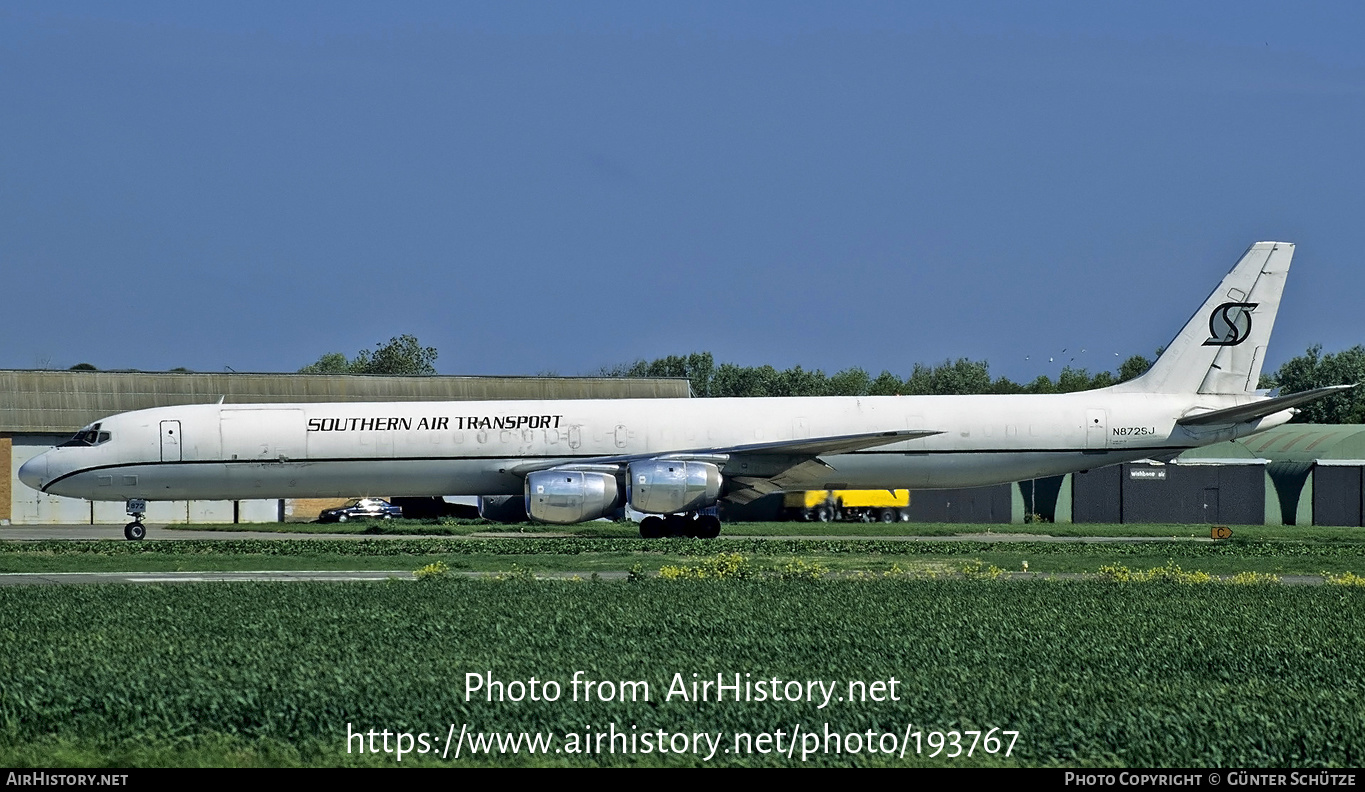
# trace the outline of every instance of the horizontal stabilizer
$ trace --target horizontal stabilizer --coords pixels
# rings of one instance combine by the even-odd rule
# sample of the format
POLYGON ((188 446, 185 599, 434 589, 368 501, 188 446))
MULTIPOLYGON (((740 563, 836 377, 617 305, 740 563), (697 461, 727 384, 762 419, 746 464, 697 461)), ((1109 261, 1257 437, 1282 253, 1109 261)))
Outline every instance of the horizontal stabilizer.
POLYGON ((1231 424, 1240 423, 1264 417, 1356 387, 1350 384, 1325 387, 1267 399, 1229 408, 1198 413, 1177 420, 1178 425, 1193 426, 1215 424, 1231 424))

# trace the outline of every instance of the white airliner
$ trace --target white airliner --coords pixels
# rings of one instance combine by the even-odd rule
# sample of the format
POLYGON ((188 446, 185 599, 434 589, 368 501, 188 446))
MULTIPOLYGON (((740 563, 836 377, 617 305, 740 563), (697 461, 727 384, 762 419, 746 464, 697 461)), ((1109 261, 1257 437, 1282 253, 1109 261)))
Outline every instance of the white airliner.
POLYGON ((1350 386, 1337 386, 1274 398, 1256 389, 1294 246, 1283 242, 1253 244, 1148 371, 1139 378, 1103 389, 1056 395, 902 396, 201 405, 147 409, 112 416, 81 430, 72 440, 25 463, 17 475, 29 487, 63 496, 129 502, 128 538, 142 538, 144 500, 303 498, 379 493, 395 496, 524 495, 528 515, 541 522, 567 524, 599 518, 627 503, 650 516, 641 521, 641 536, 719 534, 719 519, 698 513, 720 500, 745 503, 767 493, 796 489, 895 488, 930 489, 981 486, 1077 471, 1144 458, 1169 459, 1190 448, 1253 434, 1288 422, 1298 406, 1350 386))

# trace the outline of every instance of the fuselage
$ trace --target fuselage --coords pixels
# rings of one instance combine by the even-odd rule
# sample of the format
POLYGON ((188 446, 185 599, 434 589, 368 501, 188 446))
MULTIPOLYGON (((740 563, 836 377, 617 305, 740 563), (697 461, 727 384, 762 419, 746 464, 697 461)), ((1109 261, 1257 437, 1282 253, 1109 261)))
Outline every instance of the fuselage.
MULTIPOLYGON (((939 434, 855 452, 820 457, 828 468, 808 488, 891 488, 934 489, 978 486, 1070 472, 1149 457, 1171 457, 1186 449, 1246 435, 1287 422, 1289 411, 1246 423, 1196 428, 1176 424, 1193 409, 1219 409, 1251 401, 1256 397, 1099 390, 1057 395, 910 396, 211 405, 174 406, 119 414, 99 422, 98 436, 48 451, 25 464, 18 474, 27 485, 53 494, 97 500, 223 500, 364 495, 420 496, 521 494, 526 463, 567 463, 626 455, 701 452, 756 443, 894 430, 933 430, 939 434)), ((745 474, 734 462, 725 476, 745 474)))

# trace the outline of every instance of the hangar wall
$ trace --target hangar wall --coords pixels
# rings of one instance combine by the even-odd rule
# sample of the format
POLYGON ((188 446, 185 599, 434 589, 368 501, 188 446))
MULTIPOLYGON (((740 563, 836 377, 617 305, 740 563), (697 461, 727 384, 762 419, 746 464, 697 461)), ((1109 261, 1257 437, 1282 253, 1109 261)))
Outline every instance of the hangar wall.
POLYGON ((12 439, 6 436, 0 436, 0 525, 7 524, 11 521, 11 501, 14 488, 14 468, 12 462, 12 439))
POLYGON ((1072 474, 1073 487, 1072 518, 1074 523, 1107 523, 1114 524, 1122 522, 1122 500, 1124 492, 1122 485, 1123 466, 1110 466, 1072 474))
POLYGON ((1071 477, 1067 475, 1054 476, 1017 482, 1018 494, 1022 515, 1018 522, 1030 522, 1030 516, 1035 520, 1052 522, 1067 523, 1071 522, 1071 477))
POLYGON ((290 522, 309 522, 317 520, 323 510, 338 507, 348 502, 350 498, 297 498, 286 501, 283 521, 290 522))
POLYGON ((912 492, 909 508, 911 522, 1004 524, 1023 521, 1023 501, 1014 485, 1003 484, 993 486, 944 490, 926 490, 912 492))
POLYGON ((1326 460, 1319 460, 1313 469, 1313 477, 1315 486, 1312 498, 1313 510, 1313 521, 1315 525, 1356 527, 1365 525, 1365 467, 1358 463, 1333 464, 1326 460))
POLYGON ((1278 499, 1267 497, 1266 460, 1240 459, 1201 461, 1192 459, 1178 464, 1131 463, 1092 470, 1074 475, 1073 520, 1078 523, 1266 524, 1279 519, 1278 499))

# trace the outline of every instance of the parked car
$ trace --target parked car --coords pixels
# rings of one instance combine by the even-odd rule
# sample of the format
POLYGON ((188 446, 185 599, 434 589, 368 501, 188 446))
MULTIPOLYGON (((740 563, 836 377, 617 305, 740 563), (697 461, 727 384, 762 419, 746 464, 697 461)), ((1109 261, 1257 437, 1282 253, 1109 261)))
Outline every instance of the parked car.
POLYGON ((319 522, 343 522, 356 519, 389 519, 402 517, 402 509, 384 500, 375 498, 360 498, 351 500, 342 506, 322 511, 319 516, 319 522))

